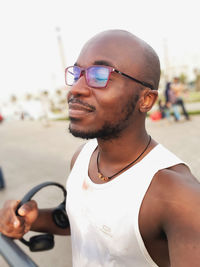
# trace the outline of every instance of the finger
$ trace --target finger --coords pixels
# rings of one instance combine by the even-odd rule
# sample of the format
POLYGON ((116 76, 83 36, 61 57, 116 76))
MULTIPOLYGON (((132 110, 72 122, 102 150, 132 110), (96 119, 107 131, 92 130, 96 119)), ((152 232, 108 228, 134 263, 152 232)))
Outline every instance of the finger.
POLYGON ((20 226, 20 221, 16 218, 13 223, 14 228, 19 228, 20 226))
POLYGON ((37 203, 33 200, 30 201, 24 204, 19 208, 18 213, 20 216, 25 216, 29 213, 33 211, 37 210, 37 203))
POLYGON ((26 233, 30 231, 31 225, 29 224, 30 225, 25 224, 24 233, 26 233))
POLYGON ((6 203, 8 207, 8 210, 10 207, 10 213, 9 220, 14 227, 16 228, 20 226, 20 222, 16 215, 16 211, 17 207, 19 204, 20 200, 11 200, 6 203))
POLYGON ((4 205, 5 208, 7 209, 11 209, 16 210, 17 207, 20 201, 21 200, 7 200, 4 205))
POLYGON ((20 226, 20 222, 15 213, 15 211, 19 203, 19 200, 9 200, 5 202, 3 209, 3 215, 1 219, 2 225, 12 227, 18 227, 20 226))
POLYGON ((24 225, 24 219, 22 219, 18 216, 16 214, 16 210, 20 202, 20 200, 16 200, 18 201, 11 201, 10 204, 12 209, 11 210, 10 217, 10 221, 13 226, 15 229, 20 227, 24 225))
POLYGON ((9 230, 10 227, 10 231, 19 231, 19 232, 23 231, 23 230, 25 226, 25 219, 23 217, 15 216, 11 218, 10 223, 6 223, 8 224, 6 225, 9 230))
POLYGON ((11 232, 12 233, 4 232, 6 233, 2 232, 3 234, 11 238, 18 239, 22 238, 24 234, 24 232, 19 233, 15 233, 11 232))
POLYGON ((26 226, 30 229, 31 226, 33 222, 37 219, 38 215, 38 211, 37 204, 34 200, 32 200, 28 202, 21 207, 19 211, 18 210, 19 215, 23 216, 24 219, 26 223, 26 226))
POLYGON ((10 235, 16 237, 16 235, 23 235, 25 232, 25 221, 23 220, 19 220, 20 222, 18 227, 15 227, 14 224, 10 224, 4 225, 6 226, 2 229, 2 233, 6 235, 10 235))
POLYGON ((16 229, 20 229, 18 228, 24 227, 25 223, 25 219, 24 218, 20 218, 20 216, 15 216, 13 219, 13 227, 16 229))

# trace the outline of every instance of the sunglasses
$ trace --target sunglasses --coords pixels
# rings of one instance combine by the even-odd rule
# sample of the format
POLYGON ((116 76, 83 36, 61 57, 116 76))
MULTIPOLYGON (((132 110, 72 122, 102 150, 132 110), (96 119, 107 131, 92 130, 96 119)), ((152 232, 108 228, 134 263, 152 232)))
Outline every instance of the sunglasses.
POLYGON ((109 81, 111 73, 115 72, 132 80, 140 84, 153 90, 154 89, 152 85, 148 83, 141 81, 122 72, 121 72, 114 68, 110 66, 97 65, 93 65, 86 68, 82 68, 78 66, 74 65, 75 66, 70 66, 65 69, 65 79, 66 85, 71 86, 75 84, 79 79, 81 76, 85 74, 86 82, 89 87, 96 88, 106 88, 107 85, 109 81))

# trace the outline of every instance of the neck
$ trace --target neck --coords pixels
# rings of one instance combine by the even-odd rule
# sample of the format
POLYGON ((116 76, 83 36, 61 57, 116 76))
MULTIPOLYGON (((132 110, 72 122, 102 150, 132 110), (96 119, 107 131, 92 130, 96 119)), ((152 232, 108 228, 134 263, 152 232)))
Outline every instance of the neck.
POLYGON ((118 163, 122 165, 127 163, 131 161, 131 159, 133 159, 137 157, 137 156, 141 151, 147 143, 149 139, 149 137, 145 129, 141 131, 133 131, 135 130, 130 131, 130 130, 119 137, 114 139, 106 140, 98 139, 98 151, 100 152, 101 156, 101 162, 118 163))
POLYGON ((98 140, 98 147, 95 153, 95 163, 97 172, 95 176, 100 181, 106 182, 113 178, 115 178, 121 173, 140 161, 152 148, 154 142, 150 142, 151 140, 149 136, 146 131, 139 133, 130 132, 130 134, 126 134, 124 139, 123 135, 119 138, 111 140, 98 140))
POLYGON ((103 181, 108 181, 114 177, 115 177, 120 174, 124 171, 126 170, 138 161, 143 155, 147 150, 151 142, 151 136, 149 136, 149 139, 147 144, 143 150, 134 160, 130 162, 121 169, 115 173, 110 176, 104 176, 100 170, 99 165, 99 160, 100 152, 98 152, 97 157, 97 166, 98 174, 99 178, 103 181))

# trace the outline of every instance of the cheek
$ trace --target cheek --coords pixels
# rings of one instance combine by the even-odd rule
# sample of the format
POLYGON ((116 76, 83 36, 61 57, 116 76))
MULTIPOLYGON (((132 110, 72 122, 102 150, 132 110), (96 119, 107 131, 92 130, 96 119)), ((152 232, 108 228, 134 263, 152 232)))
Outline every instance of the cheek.
POLYGON ((114 118, 120 114, 122 109, 121 107, 123 100, 121 102, 121 98, 111 96, 110 98, 102 99, 98 102, 99 115, 104 117, 104 119, 109 119, 114 118))
POLYGON ((119 84, 114 86, 114 84, 111 80, 110 82, 110 86, 109 86, 102 91, 98 91, 94 92, 96 93, 95 95, 98 107, 100 107, 105 113, 108 109, 109 110, 113 112, 119 110, 119 108, 122 102, 124 102, 125 98, 124 91, 124 87, 120 86, 119 84))
POLYGON ((99 122, 102 121, 104 122, 102 123, 108 122, 112 124, 113 123, 115 123, 125 116, 126 113, 127 115, 127 98, 125 101, 124 97, 116 98, 115 96, 114 98, 112 97, 109 102, 100 103, 102 104, 98 114, 99 122))
POLYGON ((130 100, 135 99, 137 103, 136 94, 138 97, 138 92, 132 88, 129 83, 125 82, 123 82, 120 80, 115 81, 115 82, 111 80, 107 88, 106 87, 103 91, 99 90, 96 90, 95 93, 96 102, 96 106, 98 110, 98 115, 103 118, 108 120, 112 119, 116 119, 118 117, 122 115, 122 113, 127 112, 127 105, 132 101, 130 100))

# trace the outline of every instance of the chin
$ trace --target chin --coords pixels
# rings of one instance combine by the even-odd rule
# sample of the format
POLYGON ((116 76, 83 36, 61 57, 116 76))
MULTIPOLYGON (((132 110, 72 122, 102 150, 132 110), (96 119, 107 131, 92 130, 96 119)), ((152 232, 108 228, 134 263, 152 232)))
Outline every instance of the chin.
POLYGON ((78 129, 74 129, 76 128, 69 127, 69 131, 74 137, 78 137, 84 139, 91 139, 96 138, 95 134, 91 133, 92 132, 88 132, 78 129))
POLYGON ((94 133, 92 132, 94 131, 88 130, 87 131, 87 127, 83 125, 79 125, 82 123, 72 120, 69 125, 69 131, 73 136, 78 137, 84 139, 92 139, 96 137, 94 133))
POLYGON ((78 127, 78 125, 74 125, 73 123, 70 123, 69 127, 69 131, 73 136, 78 137, 84 139, 92 139, 96 138, 104 140, 108 140, 115 139, 119 137, 122 129, 119 127, 113 127, 109 124, 105 124, 104 126, 99 129, 90 129, 87 131, 86 132, 86 127, 78 127))

